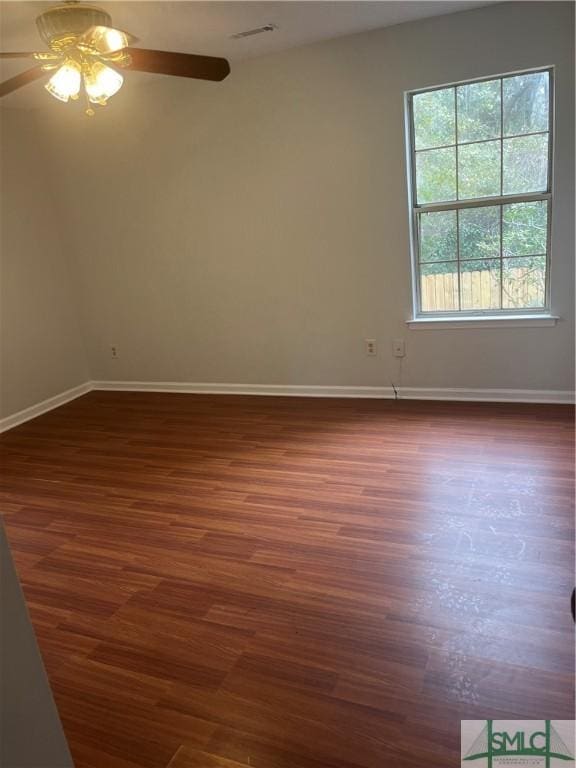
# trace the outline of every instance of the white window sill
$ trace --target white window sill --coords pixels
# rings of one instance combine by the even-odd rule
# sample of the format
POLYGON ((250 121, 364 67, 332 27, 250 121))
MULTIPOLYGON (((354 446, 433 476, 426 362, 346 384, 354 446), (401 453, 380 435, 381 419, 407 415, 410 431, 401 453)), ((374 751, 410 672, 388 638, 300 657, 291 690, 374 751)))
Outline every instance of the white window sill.
POLYGON ((413 330, 421 330, 458 329, 476 327, 506 328, 515 327, 538 327, 555 326, 560 317, 546 314, 535 314, 533 315, 506 315, 455 317, 425 317, 417 318, 407 321, 408 327, 413 330))

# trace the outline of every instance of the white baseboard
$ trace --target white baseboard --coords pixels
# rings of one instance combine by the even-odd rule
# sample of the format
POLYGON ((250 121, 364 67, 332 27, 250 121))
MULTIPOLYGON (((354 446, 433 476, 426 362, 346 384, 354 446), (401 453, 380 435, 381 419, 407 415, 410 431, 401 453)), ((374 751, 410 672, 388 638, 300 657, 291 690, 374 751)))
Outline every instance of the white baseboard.
POLYGON ((133 382, 95 381, 91 383, 95 390, 187 393, 196 394, 218 394, 275 396, 338 398, 367 398, 371 399, 394 398, 393 387, 345 386, 287 385, 234 384, 228 383, 196 383, 174 382, 133 382))
MULTIPOLYGON (((199 394, 221 394, 308 397, 390 399, 394 399, 394 391, 392 387, 294 385, 271 385, 249 384, 167 382, 94 381, 91 388, 97 390, 144 392, 169 392, 199 394)), ((399 399, 496 402, 545 403, 561 403, 568 404, 574 402, 574 393, 570 391, 501 389, 437 388, 421 388, 405 387, 399 389, 399 399)))
POLYGON ((491 402, 547 403, 571 404, 575 403, 575 394, 571 391, 541 390, 499 389, 436 388, 406 388, 400 390, 400 399, 437 400, 460 401, 491 402))
MULTIPOLYGON (((91 381, 82 384, 0 420, 0 433, 4 432, 69 402, 93 390, 106 391, 183 393, 305 397, 373 399, 394 399, 393 387, 292 385, 277 385, 205 383, 115 381, 91 381)), ((398 390, 399 399, 492 402, 545 403, 574 404, 574 393, 570 391, 501 389, 431 388, 417 388, 405 387, 398 390)))
POLYGON ((92 390, 92 382, 87 382, 70 389, 0 420, 0 433, 4 432, 69 402, 83 395, 92 390))

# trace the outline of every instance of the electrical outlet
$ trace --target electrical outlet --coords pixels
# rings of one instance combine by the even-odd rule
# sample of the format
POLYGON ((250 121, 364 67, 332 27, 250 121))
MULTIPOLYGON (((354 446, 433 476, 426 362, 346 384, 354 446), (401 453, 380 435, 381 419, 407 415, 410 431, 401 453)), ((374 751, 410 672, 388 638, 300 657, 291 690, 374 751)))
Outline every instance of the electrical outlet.
POLYGON ((371 356, 376 356, 377 352, 376 339, 365 339, 365 349, 366 355, 371 356))
POLYGON ((405 341, 402 339, 394 339, 392 343, 393 355, 398 358, 403 358, 406 354, 405 345, 405 341))
POLYGON ((111 357, 116 360, 119 356, 118 348, 116 345, 112 345, 110 348, 111 353, 111 357))

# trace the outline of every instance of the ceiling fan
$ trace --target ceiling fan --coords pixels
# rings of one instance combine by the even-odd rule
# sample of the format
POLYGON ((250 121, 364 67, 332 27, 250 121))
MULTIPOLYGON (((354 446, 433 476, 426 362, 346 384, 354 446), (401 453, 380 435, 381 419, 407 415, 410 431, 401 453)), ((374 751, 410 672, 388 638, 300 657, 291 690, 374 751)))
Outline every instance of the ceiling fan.
POLYGON ((217 81, 223 80, 231 71, 227 59, 174 52, 152 50, 130 47, 138 40, 134 36, 111 26, 113 20, 107 12, 95 6, 73 0, 68 0, 41 14, 36 20, 38 32, 50 50, 38 52, 0 52, 0 58, 30 58, 37 62, 36 66, 0 83, 0 97, 53 72, 45 87, 52 96, 64 102, 78 99, 83 85, 87 101, 87 114, 94 115, 93 105, 104 105, 122 86, 123 78, 117 68, 176 76, 217 81))

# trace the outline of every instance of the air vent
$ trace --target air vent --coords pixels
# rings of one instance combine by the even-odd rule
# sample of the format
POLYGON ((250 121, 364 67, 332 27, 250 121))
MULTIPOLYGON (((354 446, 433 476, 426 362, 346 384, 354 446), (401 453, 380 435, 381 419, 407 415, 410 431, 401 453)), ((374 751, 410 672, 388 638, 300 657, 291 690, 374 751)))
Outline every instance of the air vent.
POLYGON ((252 29, 237 33, 230 36, 230 39, 240 39, 267 32, 271 32, 277 29, 277 25, 270 23, 257 28, 252 29))

